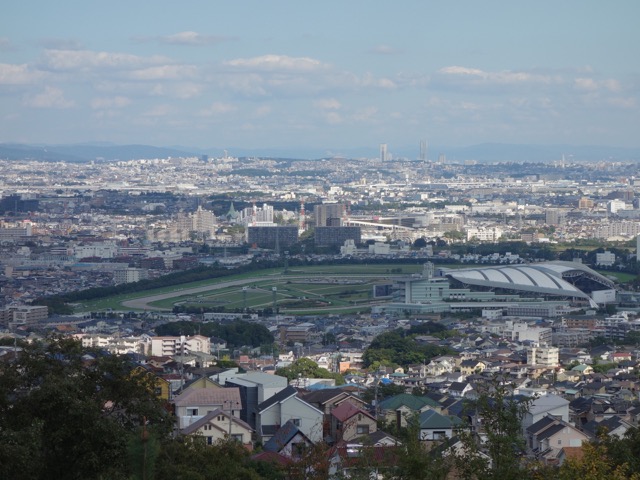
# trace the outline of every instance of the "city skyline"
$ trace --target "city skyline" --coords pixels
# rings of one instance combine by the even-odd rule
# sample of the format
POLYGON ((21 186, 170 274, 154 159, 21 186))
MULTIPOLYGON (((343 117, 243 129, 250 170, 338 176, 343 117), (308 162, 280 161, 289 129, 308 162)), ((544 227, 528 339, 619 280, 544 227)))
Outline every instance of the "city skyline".
POLYGON ((39 1, 11 4, 0 22, 0 142, 63 144, 96 141, 124 144, 189 145, 202 148, 235 146, 249 148, 324 148, 328 154, 341 154, 340 149, 388 144, 390 153, 399 146, 414 145, 418 156, 421 143, 462 146, 481 143, 607 145, 638 148, 640 70, 632 60, 637 54, 640 35, 635 27, 640 5, 630 0, 607 4, 595 1, 539 2, 532 4, 463 1, 450 4, 410 1, 392 5, 375 2, 326 2, 304 6, 290 1, 228 3, 192 2, 186 6, 165 2, 111 2, 105 6, 82 2, 52 3, 39 1))

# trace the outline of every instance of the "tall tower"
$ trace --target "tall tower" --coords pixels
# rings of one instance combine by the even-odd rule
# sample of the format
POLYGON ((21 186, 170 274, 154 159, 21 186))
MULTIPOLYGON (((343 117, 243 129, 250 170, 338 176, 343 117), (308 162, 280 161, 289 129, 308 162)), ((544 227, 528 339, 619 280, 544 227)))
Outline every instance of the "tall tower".
POLYGON ((420 143, 420 158, 419 156, 420 161, 425 162, 427 161, 427 151, 428 145, 426 140, 421 140, 420 143))
POLYGON ((388 157, 388 151, 387 144, 380 144, 380 161, 383 162, 387 161, 388 157))
POLYGON ((305 231, 306 231, 306 219, 305 208, 304 199, 301 200, 301 201, 299 217, 299 232, 301 233, 305 231))

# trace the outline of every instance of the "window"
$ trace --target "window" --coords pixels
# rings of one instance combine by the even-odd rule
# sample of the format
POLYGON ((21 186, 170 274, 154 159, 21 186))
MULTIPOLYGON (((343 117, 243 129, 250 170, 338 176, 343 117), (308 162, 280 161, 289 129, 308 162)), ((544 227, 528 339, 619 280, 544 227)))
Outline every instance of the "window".
POLYGON ((241 434, 232 434, 231 437, 231 439, 240 443, 242 443, 243 439, 243 435, 241 434))
POLYGON ((208 446, 209 445, 213 445, 213 438, 212 436, 208 436, 206 437, 207 441, 208 446))
POLYGON ((361 435, 365 434, 369 434, 369 425, 365 424, 360 424, 362 425, 357 425, 357 434, 361 435))
POLYGON ((187 408, 186 411, 187 415, 190 416, 197 416, 198 414, 198 408, 187 408))
POLYGON ((296 419, 291 419, 292 423, 297 427, 299 427, 301 423, 299 418, 294 418, 296 419))

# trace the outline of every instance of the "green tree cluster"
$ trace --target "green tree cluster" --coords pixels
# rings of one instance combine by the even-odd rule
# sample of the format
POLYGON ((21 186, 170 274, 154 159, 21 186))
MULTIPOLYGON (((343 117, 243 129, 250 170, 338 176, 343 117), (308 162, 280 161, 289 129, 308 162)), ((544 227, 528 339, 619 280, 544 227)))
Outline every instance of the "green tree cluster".
POLYGON ((417 334, 410 331, 405 331, 401 329, 381 334, 376 337, 367 348, 363 355, 363 362, 366 367, 377 367, 378 365, 391 366, 415 364, 429 361, 432 357, 451 353, 450 349, 446 347, 435 345, 418 343, 415 338, 417 334))
POLYGON ((210 337, 214 336, 225 340, 230 347, 237 347, 246 346, 259 347, 263 345, 271 345, 274 341, 274 337, 264 325, 240 320, 235 320, 228 323, 218 323, 212 322, 202 323, 190 321, 182 321, 166 323, 155 328, 156 334, 162 336, 194 335, 198 334, 210 337))
POLYGON ((142 427, 155 434, 166 435, 172 426, 166 410, 154 394, 154 386, 149 376, 135 370, 127 358, 84 351, 79 342, 67 339, 57 339, 46 343, 25 346, 13 362, 0 362, 0 478, 38 479, 43 478, 69 479, 100 478, 128 478, 128 441, 139 434, 142 427))
POLYGON ((332 372, 324 368, 319 367, 317 363, 310 359, 306 358, 300 358, 287 367, 283 367, 276 370, 276 374, 285 377, 290 381, 301 378, 327 378, 336 380, 336 385, 341 385, 345 383, 344 378, 341 374, 332 372))

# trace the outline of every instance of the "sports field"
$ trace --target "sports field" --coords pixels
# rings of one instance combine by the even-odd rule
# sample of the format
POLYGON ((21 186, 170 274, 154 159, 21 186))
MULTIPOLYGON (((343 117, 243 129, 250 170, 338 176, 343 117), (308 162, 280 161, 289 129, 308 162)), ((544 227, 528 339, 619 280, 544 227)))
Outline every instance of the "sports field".
POLYGON ((423 270, 422 263, 413 265, 401 264, 351 265, 330 265, 295 267, 285 272, 281 269, 258 270, 252 273, 175 286, 127 295, 105 298, 76 305, 75 311, 101 311, 105 310, 128 311, 152 310, 157 311, 171 311, 176 304, 208 310, 221 307, 226 311, 235 311, 239 309, 254 309, 277 308, 281 313, 300 314, 327 313, 332 311, 343 313, 365 311, 374 303, 373 292, 374 285, 389 283, 392 277, 413 274, 423 270))

